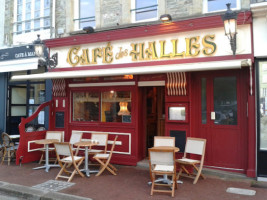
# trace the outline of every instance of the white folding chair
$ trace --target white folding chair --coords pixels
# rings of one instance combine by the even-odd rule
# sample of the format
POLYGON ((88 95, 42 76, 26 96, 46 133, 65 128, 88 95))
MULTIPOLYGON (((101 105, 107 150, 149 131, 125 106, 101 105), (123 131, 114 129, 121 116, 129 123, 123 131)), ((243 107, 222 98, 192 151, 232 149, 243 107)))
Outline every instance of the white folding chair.
MULTIPOLYGON (((59 141, 57 142, 63 142, 64 138, 64 131, 48 131, 47 130, 45 139, 55 139, 59 141)), ((43 152, 42 153, 41 157, 39 161, 39 165, 40 164, 43 162, 45 162, 45 153, 46 149, 45 151, 45 145, 43 149, 41 149, 39 150, 43 152)), ((51 152, 55 151, 55 148, 53 147, 49 147, 49 152, 51 152)), ((48 161, 52 161, 56 162, 57 159, 51 159, 48 161)))
POLYGON ((151 194, 152 196, 154 192, 171 193, 172 197, 174 197, 174 191, 177 187, 176 169, 175 158, 175 151, 170 149, 149 149, 149 160, 150 174, 152 183, 151 188, 151 194), (156 178, 157 175, 163 175, 172 176, 172 181, 167 184, 157 183, 156 178), (155 186, 167 186, 168 190, 159 189, 155 189, 155 186), (169 190, 169 187, 173 188, 171 189, 173 190, 169 190))
POLYGON ((90 147, 89 151, 88 149, 89 154, 93 154, 94 155, 100 153, 106 153, 107 149, 108 139, 108 133, 92 133, 91 138, 91 140, 98 141, 98 144, 96 146, 90 147), (97 149, 93 147, 102 147, 102 149, 97 149))
POLYGON ((175 137, 159 136, 155 136, 154 139, 154 147, 163 146, 168 146, 175 147, 175 137))
POLYGON ((74 144, 81 141, 83 134, 83 132, 76 131, 72 131, 72 135, 71 135, 69 143, 70 143, 73 151, 75 151, 75 155, 78 155, 79 149, 79 147, 75 148, 77 147, 74 147, 74 144))
POLYGON ((84 176, 79 169, 79 167, 82 163, 84 159, 84 157, 77 156, 73 156, 73 151, 70 143, 63 142, 59 143, 54 143, 55 148, 58 162, 61 167, 61 169, 55 179, 57 180, 59 178, 67 178, 69 183, 73 178, 76 173, 77 173, 81 176, 84 177, 84 176), (73 171, 66 170, 68 165, 73 165, 74 169, 73 171), (64 171, 67 175, 70 174, 70 176, 63 176, 62 174, 64 171))
POLYGON ((180 176, 187 177, 195 179, 194 180, 193 184, 196 184, 200 176, 204 179, 205 179, 204 175, 201 173, 203 168, 205 152, 206 143, 206 139, 194 138, 188 137, 186 143, 184 155, 182 159, 177 159, 176 162, 178 162, 180 166, 180 169, 178 175, 178 180, 180 176), (186 168, 186 166, 192 166, 196 171, 196 173, 192 172, 189 172, 186 168), (201 158, 199 159, 193 159, 189 158, 189 155, 193 155, 193 154, 197 155, 201 158), (199 169, 197 166, 195 165, 199 165, 199 169))

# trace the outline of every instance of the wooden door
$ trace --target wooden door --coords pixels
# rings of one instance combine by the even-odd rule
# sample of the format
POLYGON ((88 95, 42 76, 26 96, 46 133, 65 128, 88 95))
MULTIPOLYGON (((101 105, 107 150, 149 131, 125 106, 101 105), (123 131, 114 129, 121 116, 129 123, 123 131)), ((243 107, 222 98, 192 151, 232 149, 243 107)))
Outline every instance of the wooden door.
POLYGON ((244 172, 246 165, 246 154, 247 150, 246 145, 247 132, 246 125, 247 116, 246 111, 247 100, 246 93, 246 82, 244 79, 244 73, 240 70, 232 70, 230 71, 219 71, 196 73, 193 74, 193 81, 194 79, 192 90, 193 100, 192 135, 198 137, 207 138, 207 143, 205 165, 217 168, 222 168, 237 171, 244 172))

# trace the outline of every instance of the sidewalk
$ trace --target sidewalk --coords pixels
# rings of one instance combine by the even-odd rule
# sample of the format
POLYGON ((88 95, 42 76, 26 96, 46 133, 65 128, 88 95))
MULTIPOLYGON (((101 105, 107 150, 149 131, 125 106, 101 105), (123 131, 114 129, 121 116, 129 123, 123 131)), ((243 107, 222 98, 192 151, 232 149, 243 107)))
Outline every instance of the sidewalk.
MULTIPOLYGON (((252 200, 262 200, 266 198, 267 194, 267 188, 251 187, 252 182, 255 180, 242 177, 224 176, 218 177, 215 172, 206 171, 206 180, 200 179, 196 185, 192 185, 192 180, 184 178, 182 179, 184 183, 178 185, 178 188, 175 192, 175 197, 171 199, 170 195, 157 193, 152 197, 150 194, 150 186, 146 183, 150 180, 148 168, 142 167, 122 166, 118 166, 118 175, 116 176, 111 175, 108 171, 104 172, 101 176, 97 177, 93 174, 90 178, 85 177, 83 178, 77 175, 73 179, 72 183, 67 188, 54 192, 37 189, 39 184, 54 180, 60 168, 51 168, 47 174, 44 170, 34 170, 31 168, 39 166, 37 163, 24 164, 20 167, 13 163, 9 166, 5 165, 0 165, 0 188, 0 194, 4 192, 15 194, 16 191, 29 197, 24 199, 74 199, 90 199, 101 200, 105 199, 112 200, 117 200, 122 199, 133 200, 154 199, 152 200, 168 199, 191 200, 201 199, 206 200, 229 200, 233 199, 252 200), (226 190, 230 187, 245 189, 256 190, 256 196, 249 196, 227 193, 226 190), (31 193, 34 197, 30 198, 31 193)), ((65 180, 61 180, 64 184, 68 184, 65 180)), ((54 184, 51 188, 54 188, 54 184)))

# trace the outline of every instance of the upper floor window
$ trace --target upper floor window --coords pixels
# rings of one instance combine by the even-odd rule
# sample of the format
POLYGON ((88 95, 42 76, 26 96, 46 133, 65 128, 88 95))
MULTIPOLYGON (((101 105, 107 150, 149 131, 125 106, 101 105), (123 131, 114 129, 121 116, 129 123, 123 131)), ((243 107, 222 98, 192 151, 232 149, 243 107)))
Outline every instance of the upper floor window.
POLYGON ((204 13, 213 12, 222 11, 227 9, 226 5, 227 3, 231 3, 231 9, 233 10, 240 9, 240 0, 204 0, 203 3, 203 8, 204 13))
POLYGON ((80 1, 75 1, 75 6, 74 4, 75 12, 74 16, 75 28, 77 30, 82 29, 85 27, 92 26, 90 27, 95 27, 95 0, 78 0, 80 1))
POLYGON ((132 22, 137 22, 148 21, 157 20, 158 18, 158 0, 145 0, 147 1, 141 0, 132 0, 131 3, 131 7, 132 7, 131 11, 132 17, 132 22))
POLYGON ((18 34, 45 29, 50 28, 50 24, 51 14, 50 8, 51 4, 51 0, 15 0, 15 7, 14 13, 16 17, 15 16, 14 27, 14 35, 18 34))

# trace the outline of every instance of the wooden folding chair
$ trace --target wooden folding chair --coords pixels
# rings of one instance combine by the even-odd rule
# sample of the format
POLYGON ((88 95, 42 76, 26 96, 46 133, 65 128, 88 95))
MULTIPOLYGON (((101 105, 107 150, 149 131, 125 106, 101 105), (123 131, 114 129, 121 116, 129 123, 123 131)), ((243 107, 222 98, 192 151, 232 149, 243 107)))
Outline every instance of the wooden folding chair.
POLYGON ((204 175, 201 173, 203 168, 205 152, 206 143, 206 139, 193 138, 189 137, 188 136, 186 144, 184 155, 182 159, 177 159, 176 162, 178 162, 180 166, 180 169, 178 175, 178 180, 180 176, 187 177, 195 179, 194 180, 193 184, 196 184, 200 176, 204 179, 205 179, 204 175), (188 155, 189 155, 192 154, 199 155, 200 157, 200 159, 198 160, 194 159, 190 159, 188 155), (193 167, 196 171, 196 173, 192 172, 191 174, 186 168, 186 166, 193 166, 193 167), (195 165, 199 165, 199 169, 197 166, 195 165))
POLYGON ((171 193, 171 196, 174 197, 174 191, 177 187, 176 169, 175 158, 175 151, 170 149, 151 149, 153 148, 149 149, 149 163, 150 175, 152 183, 151 188, 151 196, 155 192, 167 193, 171 193), (168 184, 157 183, 156 180, 156 176, 158 175, 162 176, 163 175, 172 176, 172 181, 168 184), (165 187, 172 188, 171 190, 155 189, 155 186, 165 187))
POLYGON ((117 170, 114 166, 110 164, 110 162, 114 148, 115 148, 115 145, 118 137, 116 134, 116 136, 113 143, 109 154, 107 153, 101 154, 97 154, 93 157, 100 165, 100 171, 95 175, 97 176, 101 175, 105 169, 106 169, 112 173, 113 175, 117 175, 115 171, 117 171, 117 170))
POLYGON ((55 179, 62 178, 68 179, 68 182, 70 182, 73 178, 76 173, 77 173, 81 176, 84 177, 84 175, 79 169, 79 167, 82 163, 84 159, 84 157, 77 156, 73 156, 73 151, 70 143, 62 142, 57 142, 59 143, 54 143, 55 148, 58 162, 61 167, 61 169, 55 179), (73 165, 74 169, 72 172, 67 170, 67 168, 65 168, 69 165, 73 165), (64 171, 67 175, 70 174, 70 176, 63 176, 62 174, 64 171))
MULTIPOLYGON (((59 143, 60 142, 63 142, 64 136, 64 131, 48 131, 47 130, 45 139, 57 139, 59 143)), ((39 164, 42 164, 40 163, 45 162, 45 152, 46 150, 44 145, 44 148, 39 150, 43 153, 42 154, 41 157, 39 161, 39 164)), ((55 150, 55 148, 53 147, 49 147, 49 152, 54 152, 55 150)), ((48 160, 50 161, 54 161, 55 164, 57 161, 57 159, 52 158, 48 160)))
POLYGON ((10 165, 10 162, 12 158, 16 158, 16 150, 18 147, 18 145, 15 145, 11 138, 10 138, 8 134, 3 132, 2 135, 2 142, 3 140, 2 149, 2 159, 1 163, 2 165, 4 161, 5 161, 6 156, 7 157, 8 165, 10 165))
POLYGON ((161 146, 170 146, 174 147, 175 145, 175 137, 161 136, 155 136, 154 139, 154 147, 161 146))

